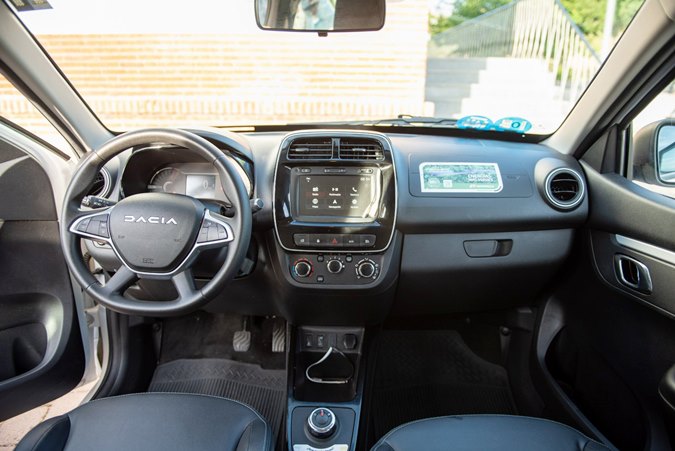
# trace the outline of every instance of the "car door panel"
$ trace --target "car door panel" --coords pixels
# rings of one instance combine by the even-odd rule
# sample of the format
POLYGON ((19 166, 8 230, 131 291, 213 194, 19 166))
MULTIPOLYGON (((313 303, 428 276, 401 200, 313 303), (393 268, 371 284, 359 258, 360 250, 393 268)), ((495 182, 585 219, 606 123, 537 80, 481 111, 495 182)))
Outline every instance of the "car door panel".
POLYGON ((61 250, 59 238, 59 227, 50 179, 37 161, 9 141, 0 138, 0 275, 0 421, 49 401, 66 393, 76 386, 82 377, 84 369, 84 354, 77 313, 74 306, 72 286, 61 250))

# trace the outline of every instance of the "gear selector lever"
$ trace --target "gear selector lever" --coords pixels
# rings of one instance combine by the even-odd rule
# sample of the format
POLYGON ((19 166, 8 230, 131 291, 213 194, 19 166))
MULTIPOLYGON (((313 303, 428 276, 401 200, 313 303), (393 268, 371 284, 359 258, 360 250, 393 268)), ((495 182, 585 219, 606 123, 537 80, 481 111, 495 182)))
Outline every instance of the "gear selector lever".
POLYGON ((334 434, 337 427, 337 421, 334 413, 329 409, 321 407, 311 412, 307 419, 307 423, 308 429, 311 435, 317 438, 327 438, 334 434))

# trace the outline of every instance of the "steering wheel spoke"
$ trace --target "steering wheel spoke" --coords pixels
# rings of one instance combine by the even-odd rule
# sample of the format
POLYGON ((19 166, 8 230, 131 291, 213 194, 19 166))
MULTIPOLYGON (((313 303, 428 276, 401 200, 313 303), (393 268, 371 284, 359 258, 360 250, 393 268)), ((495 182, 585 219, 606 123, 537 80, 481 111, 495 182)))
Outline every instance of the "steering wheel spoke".
POLYGON ((84 238, 108 242, 110 241, 110 207, 100 209, 85 211, 81 211, 71 223, 68 230, 74 234, 84 238))
POLYGON ((178 293, 178 301, 182 300, 191 299, 198 295, 198 291, 195 286, 195 282, 192 273, 191 269, 185 269, 172 276, 171 279, 178 293))
POLYGON ((123 264, 102 288, 102 293, 108 295, 118 295, 122 296, 128 287, 138 280, 137 274, 123 264))

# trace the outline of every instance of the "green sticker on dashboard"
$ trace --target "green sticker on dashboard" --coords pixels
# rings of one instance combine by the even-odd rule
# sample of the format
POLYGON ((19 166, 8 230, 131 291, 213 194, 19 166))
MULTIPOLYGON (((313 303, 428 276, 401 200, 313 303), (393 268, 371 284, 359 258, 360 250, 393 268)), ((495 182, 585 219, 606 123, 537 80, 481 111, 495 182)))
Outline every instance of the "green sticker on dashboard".
POLYGON ((421 192, 426 193, 479 193, 483 192, 492 193, 501 191, 503 187, 502 180, 498 165, 494 163, 451 162, 426 162, 420 164, 421 192))

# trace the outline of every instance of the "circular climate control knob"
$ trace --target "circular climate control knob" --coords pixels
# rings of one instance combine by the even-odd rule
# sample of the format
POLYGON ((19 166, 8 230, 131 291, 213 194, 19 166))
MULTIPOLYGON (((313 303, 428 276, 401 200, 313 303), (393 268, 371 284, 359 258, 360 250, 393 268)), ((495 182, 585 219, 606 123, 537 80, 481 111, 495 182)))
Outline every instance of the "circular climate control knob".
POLYGON ((375 278, 377 275, 377 264, 373 261, 369 259, 363 259, 357 263, 356 270, 357 276, 364 278, 375 278))
POLYGON ((304 278, 310 276, 313 271, 312 263, 305 259, 301 259, 296 261, 293 265, 293 271, 297 277, 304 278))
POLYGON ((329 272, 333 274, 337 274, 341 272, 344 268, 344 266, 341 260, 337 259, 332 259, 327 262, 326 266, 328 271, 329 272))

